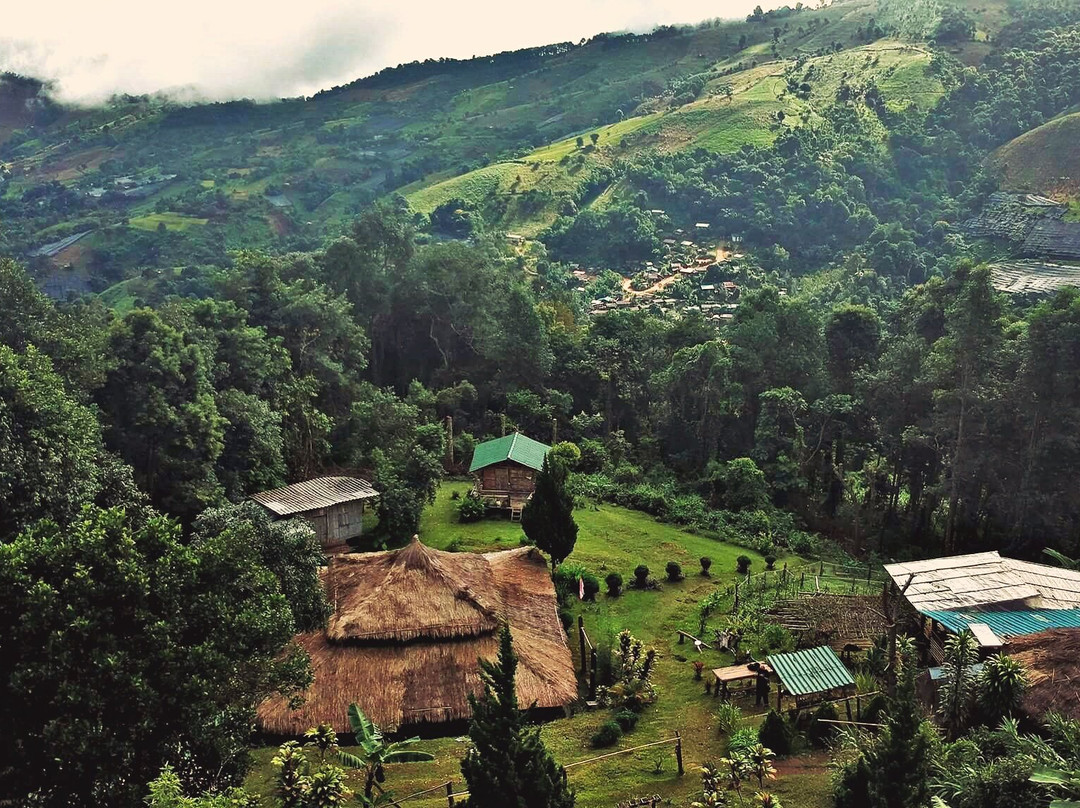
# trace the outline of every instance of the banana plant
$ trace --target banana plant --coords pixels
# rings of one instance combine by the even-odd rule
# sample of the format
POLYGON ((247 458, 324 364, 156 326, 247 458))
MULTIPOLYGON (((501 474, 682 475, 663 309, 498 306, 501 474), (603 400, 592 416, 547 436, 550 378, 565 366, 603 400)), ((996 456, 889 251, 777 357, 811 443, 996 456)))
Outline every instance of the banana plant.
MULTIPOLYGON (((1072 796, 1080 794, 1080 773, 1072 771, 1047 767, 1036 767, 1033 773, 1029 779, 1031 782, 1058 787, 1072 796)), ((1080 800, 1074 799, 1065 799, 1063 800, 1053 800, 1048 808, 1080 808, 1080 800)))
POLYGON ((374 793, 379 785, 385 781, 385 766, 389 764, 432 761, 435 757, 429 753, 407 748, 419 741, 419 737, 393 742, 387 742, 378 726, 365 715, 354 702, 348 709, 348 718, 358 746, 361 751, 360 755, 339 751, 338 756, 343 765, 363 772, 364 786, 363 794, 357 796, 362 806, 370 808, 392 802, 390 794, 379 789, 379 794, 374 793))

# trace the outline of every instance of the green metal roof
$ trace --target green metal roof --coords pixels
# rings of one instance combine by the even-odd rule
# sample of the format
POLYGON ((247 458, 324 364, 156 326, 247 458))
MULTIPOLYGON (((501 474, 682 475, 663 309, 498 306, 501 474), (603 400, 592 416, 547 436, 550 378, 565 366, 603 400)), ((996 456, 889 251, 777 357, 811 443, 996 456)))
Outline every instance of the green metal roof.
POLYGON ((478 444, 475 448, 469 471, 473 472, 494 464, 510 460, 539 471, 543 465, 544 459, 551 447, 529 438, 519 433, 515 433, 497 439, 478 444))
POLYGON ((767 662, 778 675, 785 690, 791 695, 798 696, 819 693, 855 684, 851 674, 830 647, 824 646, 788 653, 775 654, 767 657, 767 662))
POLYGON ((984 623, 997 635, 1004 638, 1027 635, 1058 628, 1080 628, 1080 609, 996 609, 981 609, 953 610, 937 610, 925 612, 926 616, 941 624, 950 632, 957 634, 974 623, 984 623))

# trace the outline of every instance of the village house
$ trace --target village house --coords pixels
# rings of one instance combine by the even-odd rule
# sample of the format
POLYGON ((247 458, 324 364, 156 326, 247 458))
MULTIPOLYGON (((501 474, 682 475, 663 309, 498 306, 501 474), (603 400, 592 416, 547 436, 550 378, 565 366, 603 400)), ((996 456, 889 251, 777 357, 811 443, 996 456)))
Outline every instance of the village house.
POLYGON ((482 554, 444 552, 425 546, 415 536, 410 544, 396 551, 333 556, 323 579, 333 611, 325 629, 297 636, 296 641, 311 657, 313 680, 301 709, 289 710, 288 700, 279 696, 264 701, 257 710, 257 726, 266 735, 296 737, 312 726, 327 723, 337 732, 350 732, 347 711, 353 701, 379 726, 389 731, 426 725, 457 733, 471 716, 468 695, 482 692, 479 659, 492 660, 497 656, 501 623, 508 623, 519 663, 515 680, 520 704, 544 715, 558 714, 578 696, 577 681, 566 634, 559 620, 554 587, 543 556, 532 547, 482 554))
POLYGON ((886 571, 911 608, 918 613, 931 658, 937 664, 943 660, 945 639, 966 629, 971 631, 984 653, 991 653, 1001 649, 1014 639, 1055 629, 1080 628, 1080 571, 1006 558, 993 551, 987 552, 885 565, 886 571))
POLYGON ((535 476, 542 468, 544 460, 551 447, 518 433, 479 444, 475 447, 469 471, 475 476, 474 493, 490 507, 510 510, 512 519, 518 519, 523 508, 535 489, 535 476))
POLYGON ((332 476, 313 479, 269 491, 254 494, 249 498, 268 510, 277 518, 302 517, 311 524, 322 547, 329 552, 347 551, 347 541, 362 536, 362 522, 367 503, 376 499, 379 494, 368 481, 357 477, 332 476))

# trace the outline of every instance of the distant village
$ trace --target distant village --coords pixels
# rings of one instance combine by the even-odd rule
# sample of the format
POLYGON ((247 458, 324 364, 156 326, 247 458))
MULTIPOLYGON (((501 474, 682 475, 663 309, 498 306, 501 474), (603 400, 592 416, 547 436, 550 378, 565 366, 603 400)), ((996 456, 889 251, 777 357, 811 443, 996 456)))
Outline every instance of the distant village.
MULTIPOLYGON (((711 234, 709 222, 695 223, 692 233, 676 227, 663 241, 663 256, 657 261, 642 262, 630 276, 624 271, 620 288, 609 293, 595 295, 588 305, 589 315, 595 315, 617 310, 646 311, 659 315, 682 316, 696 312, 718 327, 732 320, 742 292, 749 282, 756 285, 742 264, 744 254, 737 251, 742 239, 737 234, 721 240, 711 234)), ((570 264, 570 269, 580 288, 587 293, 608 290, 598 282, 605 269, 570 264)), ((652 216, 665 217, 664 210, 651 210, 652 216)))

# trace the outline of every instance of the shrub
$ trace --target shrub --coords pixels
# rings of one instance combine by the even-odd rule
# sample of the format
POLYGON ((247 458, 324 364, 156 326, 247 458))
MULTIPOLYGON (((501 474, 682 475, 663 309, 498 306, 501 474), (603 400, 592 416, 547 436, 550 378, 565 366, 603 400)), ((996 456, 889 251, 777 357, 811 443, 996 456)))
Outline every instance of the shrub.
POLYGON ((571 442, 564 441, 557 443, 551 447, 549 454, 562 462, 568 469, 572 470, 576 468, 581 458, 581 452, 578 446, 571 442))
POLYGON ((619 724, 614 719, 601 725, 591 738, 591 745, 595 748, 601 748, 613 746, 619 741, 623 733, 622 729, 619 724))
POLYGON ((577 599, 579 592, 579 578, 584 582, 584 601, 595 601, 595 596, 600 590, 600 582, 597 576, 578 564, 561 564, 553 577, 555 589, 560 602, 565 603, 577 599))
POLYGON ((745 555, 739 555, 737 558, 737 572, 744 575, 748 572, 753 560, 745 555))
POLYGON ((639 713, 633 711, 628 709, 622 709, 615 713, 613 719, 619 726, 624 734, 630 732, 636 727, 640 717, 639 713))
MULTIPOLYGON (((718 730, 719 734, 723 736, 731 736, 738 730, 742 715, 741 709, 736 705, 730 702, 723 702, 717 710, 716 715, 718 730)), ((756 735, 754 740, 756 743, 756 735)))
POLYGON ((731 733, 728 742, 728 755, 733 756, 737 753, 742 752, 755 747, 759 743, 758 734, 751 728, 745 727, 737 729, 731 733))
POLYGON ((710 574, 709 571, 712 564, 712 558, 705 556, 700 558, 701 572, 702 576, 707 576, 710 574))
POLYGON ((754 510, 766 507, 769 499, 767 482, 764 474, 751 458, 734 458, 722 464, 711 464, 709 471, 724 508, 731 511, 754 510))
POLYGON ((828 745, 836 735, 837 725, 833 724, 823 723, 822 719, 836 721, 839 717, 836 707, 831 703, 827 702, 820 705, 814 713, 813 717, 808 730, 808 736, 810 741, 814 746, 823 747, 828 745))
POLYGON ((571 612, 567 607, 560 605, 558 608, 558 615, 564 631, 569 631, 573 623, 573 616, 571 612))
POLYGON ((463 549, 464 543, 462 537, 456 537, 447 544, 446 551, 454 553, 459 552, 463 549))
POLYGON ((623 577, 618 572, 611 572, 606 576, 605 581, 607 588, 608 595, 612 597, 618 597, 621 593, 623 582, 623 577))
POLYGON ((680 564, 674 561, 668 561, 665 568, 667 578, 669 581, 676 582, 682 580, 684 576, 683 576, 680 564))
POLYGON ((864 705, 859 720, 866 723, 879 723, 885 714, 887 703, 885 696, 881 692, 871 697, 869 701, 864 705))
POLYGON ((485 515, 486 511, 486 507, 484 503, 479 497, 471 496, 467 496, 461 499, 457 507, 459 521, 463 523, 469 523, 481 520, 485 515))
POLYGON ((771 554, 767 554, 764 559, 766 566, 766 570, 773 570, 777 559, 775 555, 771 554))
POLYGON ((791 729, 780 714, 773 709, 766 716, 758 731, 758 740, 761 744, 779 755, 787 755, 791 753, 792 739, 791 729))
POLYGON ((634 571, 635 581, 635 587, 639 589, 643 589, 647 588, 650 571, 646 565, 642 564, 636 567, 634 571))

